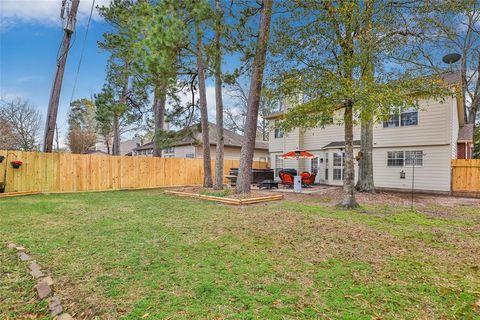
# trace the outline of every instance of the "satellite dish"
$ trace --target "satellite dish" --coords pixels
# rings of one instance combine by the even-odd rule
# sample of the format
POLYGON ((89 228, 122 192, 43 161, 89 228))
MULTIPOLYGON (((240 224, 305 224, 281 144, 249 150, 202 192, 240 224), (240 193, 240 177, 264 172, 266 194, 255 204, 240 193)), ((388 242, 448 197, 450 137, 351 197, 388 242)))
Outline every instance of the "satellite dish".
POLYGON ((445 55, 442 59, 443 62, 450 65, 454 63, 455 63, 460 60, 461 56, 460 54, 456 53, 453 53, 445 55))

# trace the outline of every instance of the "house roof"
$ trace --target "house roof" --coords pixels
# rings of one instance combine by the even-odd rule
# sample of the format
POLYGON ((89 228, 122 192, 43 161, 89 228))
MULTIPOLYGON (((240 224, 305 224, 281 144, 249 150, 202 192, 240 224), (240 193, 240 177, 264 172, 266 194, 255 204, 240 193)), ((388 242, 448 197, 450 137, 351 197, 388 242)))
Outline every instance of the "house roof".
MULTIPOLYGON (((244 137, 234 132, 224 128, 224 146, 229 147, 241 147, 244 139, 244 137)), ((198 141, 202 141, 200 126, 196 125, 194 128, 195 132, 194 136, 188 136, 176 142, 171 146, 197 145, 198 141)), ((213 123, 209 123, 209 137, 210 145, 217 145, 217 137, 216 133, 217 125, 213 123)), ((268 150, 268 142, 262 141, 256 141, 255 145, 255 149, 259 149, 268 150)), ((136 151, 146 150, 153 149, 153 141, 148 143, 134 149, 136 151)))
POLYGON ((460 142, 468 142, 473 141, 474 129, 474 125, 472 124, 465 124, 459 128, 458 139, 457 141, 460 142))
MULTIPOLYGON (((345 146, 345 141, 333 141, 335 142, 330 142, 330 143, 322 147, 322 149, 340 148, 344 148, 345 146)), ((360 146, 360 140, 354 140, 353 143, 354 146, 360 146)))

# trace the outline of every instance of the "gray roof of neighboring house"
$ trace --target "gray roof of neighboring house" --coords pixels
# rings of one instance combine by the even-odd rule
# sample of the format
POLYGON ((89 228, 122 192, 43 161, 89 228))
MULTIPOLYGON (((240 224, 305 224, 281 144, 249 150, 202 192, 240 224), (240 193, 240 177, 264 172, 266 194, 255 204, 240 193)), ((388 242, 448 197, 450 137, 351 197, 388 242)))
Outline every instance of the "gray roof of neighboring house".
POLYGON ((461 142, 468 141, 473 141, 474 129, 474 125, 472 124, 464 124, 466 125, 462 126, 459 128, 458 139, 457 141, 461 142))
MULTIPOLYGON (((224 140, 224 146, 229 147, 241 147, 244 139, 244 137, 234 132, 224 128, 223 132, 224 140)), ((195 133, 194 137, 188 136, 173 144, 173 146, 196 145, 202 140, 200 126, 197 125, 195 129, 195 133)), ((217 127, 216 124, 209 123, 209 137, 210 145, 217 145, 217 138, 216 131, 217 127)), ((268 150, 268 142, 264 141, 256 141, 255 149, 259 149, 268 150)), ((153 149, 153 142, 149 142, 133 150, 137 151, 153 149)))
MULTIPOLYGON (((339 148, 344 148, 345 146, 345 141, 334 141, 322 147, 322 149, 339 148)), ((360 140, 354 140, 353 143, 354 146, 360 146, 360 140)))

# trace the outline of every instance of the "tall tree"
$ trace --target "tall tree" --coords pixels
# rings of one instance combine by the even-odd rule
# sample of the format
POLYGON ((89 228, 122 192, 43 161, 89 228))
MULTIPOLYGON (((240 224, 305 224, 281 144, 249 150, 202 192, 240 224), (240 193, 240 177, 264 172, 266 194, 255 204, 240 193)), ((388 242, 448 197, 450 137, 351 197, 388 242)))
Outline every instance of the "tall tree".
POLYGON ((204 187, 213 187, 212 177, 209 134, 209 127, 207 103, 205 80, 205 65, 203 55, 204 55, 203 38, 203 33, 199 21, 195 21, 195 27, 197 38, 197 62, 198 78, 200 102, 201 126, 202 135, 203 155, 204 179, 204 187))
POLYGON ((10 149, 29 151, 37 150, 41 118, 39 112, 26 100, 19 98, 14 99, 5 101, 4 100, 0 101, 0 124, 5 124, 1 129, 3 133, 4 130, 7 136, 1 136, 0 145, 4 145, 10 149))
MULTIPOLYGON (((131 107, 138 111, 143 106, 132 98, 133 95, 143 95, 141 100, 145 100, 146 94, 140 93, 141 85, 133 86, 140 83, 138 79, 133 79, 134 73, 135 43, 138 41, 138 33, 136 29, 132 27, 135 17, 130 11, 134 10, 135 1, 131 0, 113 0, 109 6, 103 6, 99 8, 99 13, 114 29, 103 34, 103 41, 99 42, 100 47, 110 52, 111 56, 109 62, 107 76, 107 84, 103 93, 99 96, 102 108, 108 105, 112 122, 112 131, 113 139, 112 154, 116 155, 120 155, 121 124, 123 115, 129 115, 133 114, 131 107), (113 98, 117 99, 115 103, 111 101, 107 103, 108 98, 113 98), (133 93, 130 91, 137 91, 133 93)), ((133 123, 132 118, 128 122, 133 123)), ((105 109, 100 109, 102 113, 105 109)))
POLYGON ((196 0, 191 3, 191 8, 186 7, 190 12, 194 26, 194 32, 196 39, 196 46, 195 50, 198 84, 200 116, 202 140, 203 156, 204 180, 204 187, 213 187, 210 149, 209 130, 208 110, 207 103, 206 85, 205 83, 206 77, 205 73, 206 69, 206 64, 204 59, 205 51, 203 40, 204 40, 204 24, 211 12, 211 8, 207 0, 196 0))
POLYGON ((72 153, 80 154, 92 149, 94 147, 97 140, 96 129, 97 124, 95 119, 96 115, 96 109, 93 101, 86 99, 80 99, 72 102, 67 122, 68 122, 69 128, 67 135, 67 144, 72 153))
POLYGON ((223 117, 224 110, 223 106, 222 85, 222 72, 221 68, 222 64, 222 48, 221 44, 223 11, 220 0, 215 0, 215 27, 214 50, 214 63, 215 85, 216 113, 216 133, 217 139, 215 165, 215 178, 214 189, 219 190, 223 189, 223 177, 224 155, 224 124, 223 117))
POLYGON ((244 141, 241 148, 240 163, 236 189, 237 193, 251 193, 251 183, 252 167, 257 130, 258 114, 266 60, 266 56, 269 39, 270 28, 272 12, 273 0, 263 0, 261 3, 260 23, 256 48, 253 62, 248 100, 248 107, 246 119, 244 141))
POLYGON ((141 74, 146 84, 153 87, 154 141, 153 155, 160 157, 164 138, 164 129, 166 106, 168 91, 177 85, 178 62, 180 51, 186 45, 187 39, 185 20, 181 15, 183 5, 180 1, 168 0, 154 3, 146 1, 142 1, 138 3, 134 12, 137 17, 135 27, 138 31, 140 40, 135 44, 135 54, 137 58, 136 68, 137 72, 141 74))

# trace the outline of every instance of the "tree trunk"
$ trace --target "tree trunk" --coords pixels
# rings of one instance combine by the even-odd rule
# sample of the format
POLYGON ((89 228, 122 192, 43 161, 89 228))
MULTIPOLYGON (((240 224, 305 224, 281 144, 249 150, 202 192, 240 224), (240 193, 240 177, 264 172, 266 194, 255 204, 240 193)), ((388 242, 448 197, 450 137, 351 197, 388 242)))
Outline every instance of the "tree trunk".
POLYGON ((215 45, 215 85, 216 107, 217 144, 216 147, 215 174, 214 190, 219 190, 223 189, 224 152, 223 117, 222 79, 222 73, 221 69, 222 57, 221 48, 222 18, 223 14, 220 2, 220 0, 215 0, 216 12, 217 18, 216 16, 215 45))
POLYGON ((340 204, 339 204, 342 208, 349 209, 357 207, 358 205, 355 198, 354 190, 355 180, 354 182, 355 175, 354 166, 353 143, 353 107, 351 102, 345 106, 344 116, 345 134, 345 156, 344 175, 343 194, 343 198, 340 204))
POLYGON ((162 83, 156 85, 154 96, 154 103, 153 107, 154 115, 154 134, 153 157, 162 157, 162 150, 160 146, 161 140, 161 134, 164 129, 165 112, 166 100, 166 86, 162 83))
POLYGON ((117 114, 115 114, 113 118, 113 136, 112 155, 116 155, 116 156, 120 155, 120 137, 119 122, 119 118, 117 114))
POLYGON ((361 124, 361 141, 359 165, 359 175, 357 184, 356 189, 361 192, 370 192, 374 193, 375 191, 373 173, 373 126, 372 122, 368 119, 362 119, 361 124))
POLYGON ((108 139, 106 139, 105 142, 107 150, 107 154, 110 154, 110 145, 108 139))
MULTIPOLYGON (((373 173, 373 130, 374 108, 365 108, 361 112, 361 142, 359 164, 359 175, 356 187, 357 190, 363 192, 375 192, 373 173)), ((372 54, 370 41, 372 37, 372 21, 374 4, 372 0, 365 1, 365 19, 367 23, 360 43, 360 47, 362 52, 362 80, 365 84, 366 88, 374 87, 375 83, 375 72, 374 59, 372 54)))
POLYGON ((241 150, 240 161, 236 190, 237 193, 251 193, 251 185, 252 165, 255 146, 260 98, 262 86, 264 69, 269 36, 273 0, 263 0, 260 22, 259 34, 257 42, 256 51, 252 67, 252 74, 248 99, 248 105, 245 123, 245 131, 243 143, 241 150))
POLYGON ((205 67, 203 59, 203 34, 200 28, 200 23, 197 21, 195 25, 196 29, 197 39, 197 64, 199 83, 200 108, 201 118, 202 141, 203 145, 203 156, 204 178, 204 186, 209 188, 213 186, 212 177, 211 162, 210 151, 209 130, 209 126, 207 104, 206 94, 205 75, 205 67))

